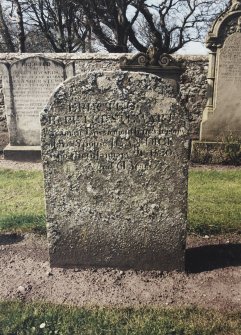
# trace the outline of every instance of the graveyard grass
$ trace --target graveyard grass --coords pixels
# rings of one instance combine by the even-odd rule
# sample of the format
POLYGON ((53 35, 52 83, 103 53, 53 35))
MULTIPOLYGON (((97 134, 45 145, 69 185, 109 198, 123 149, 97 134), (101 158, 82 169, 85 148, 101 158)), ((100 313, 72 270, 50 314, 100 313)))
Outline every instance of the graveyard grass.
MULTIPOLYGON (((189 176, 189 212, 188 216, 189 222, 189 232, 203 235, 210 234, 241 233, 241 186, 241 169, 209 170, 199 170, 195 169, 190 171, 189 176)), ((0 230, 3 232, 36 232, 45 233, 45 216, 44 203, 43 176, 41 172, 35 171, 16 171, 0 169, 0 230)))
POLYGON ((19 232, 25 232, 29 231, 38 232, 45 232, 45 223, 43 187, 43 177, 41 172, 25 171, 15 171, 2 169, 0 172, 0 231, 19 232))
POLYGON ((189 176, 189 208, 188 212, 189 226, 189 231, 201 235, 212 234, 241 233, 241 181, 241 169, 227 169, 223 170, 191 170, 189 176))
POLYGON ((240 334, 241 324, 240 313, 227 313, 210 310, 198 309, 194 307, 177 309, 171 308, 164 309, 143 307, 138 309, 130 308, 123 309, 119 308, 110 308, 106 309, 94 308, 80 308, 42 304, 27 304, 20 302, 2 302, 0 305, 0 323, 1 335, 17 334, 20 335, 30 334, 41 335, 49 335, 53 334, 64 335, 88 335, 93 334, 104 335, 108 334, 123 335, 196 335, 236 335, 240 334))

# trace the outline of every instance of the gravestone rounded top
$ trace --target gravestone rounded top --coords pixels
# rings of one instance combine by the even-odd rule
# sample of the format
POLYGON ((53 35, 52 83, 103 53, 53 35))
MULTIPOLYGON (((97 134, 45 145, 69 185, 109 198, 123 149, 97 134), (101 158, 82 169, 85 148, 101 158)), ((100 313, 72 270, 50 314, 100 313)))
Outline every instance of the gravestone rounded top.
POLYGON ((50 244, 51 264, 68 266, 79 264, 144 268, 183 269, 183 247, 185 236, 186 210, 187 145, 186 137, 187 133, 186 115, 177 102, 172 86, 163 81, 157 76, 144 73, 131 72, 96 72, 77 76, 63 83, 55 92, 41 115, 42 135, 42 154, 44 167, 47 210, 50 244))
POLYGON ((47 67, 52 65, 59 66, 63 68, 64 66, 63 62, 51 58, 35 55, 33 56, 25 57, 25 58, 14 61, 11 65, 13 68, 19 65, 24 66, 26 63, 26 67, 30 68, 32 67, 45 66, 47 67))
POLYGON ((206 47, 215 52, 218 48, 222 47, 227 37, 236 32, 241 32, 241 4, 240 0, 234 0, 232 4, 227 8, 227 10, 217 17, 212 26, 210 30, 206 39, 206 47))

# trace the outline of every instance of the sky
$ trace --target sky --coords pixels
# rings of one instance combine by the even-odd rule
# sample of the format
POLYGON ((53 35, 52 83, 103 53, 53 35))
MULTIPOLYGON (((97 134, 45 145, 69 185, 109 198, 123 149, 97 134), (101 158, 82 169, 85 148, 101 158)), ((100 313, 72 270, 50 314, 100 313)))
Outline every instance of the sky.
POLYGON ((189 43, 177 52, 177 54, 181 54, 198 55, 207 55, 208 53, 208 49, 206 48, 205 47, 203 43, 199 42, 191 42, 189 43))

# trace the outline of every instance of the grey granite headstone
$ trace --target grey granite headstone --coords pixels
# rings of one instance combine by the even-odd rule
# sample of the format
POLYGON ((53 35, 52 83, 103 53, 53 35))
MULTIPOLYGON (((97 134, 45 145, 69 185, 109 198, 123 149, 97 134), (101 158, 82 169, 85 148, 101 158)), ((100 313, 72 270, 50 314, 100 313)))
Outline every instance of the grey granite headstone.
POLYGON ((187 155, 188 151, 186 115, 176 100, 173 87, 154 75, 128 72, 97 72, 74 77, 60 86, 54 94, 41 116, 42 138, 42 156, 44 169, 48 235, 50 250, 50 261, 52 266, 66 267, 87 266, 171 270, 184 270, 187 206, 187 155))

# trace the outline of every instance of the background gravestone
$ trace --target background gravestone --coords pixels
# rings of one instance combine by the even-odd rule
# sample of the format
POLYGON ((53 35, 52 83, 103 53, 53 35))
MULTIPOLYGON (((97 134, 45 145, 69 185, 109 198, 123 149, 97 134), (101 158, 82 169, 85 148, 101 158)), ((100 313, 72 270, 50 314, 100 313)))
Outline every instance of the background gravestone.
POLYGON ((128 268, 169 270, 184 270, 187 205, 187 155, 188 151, 186 115, 177 102, 174 93, 174 88, 156 76, 142 73, 112 72, 98 72, 74 77, 61 85, 52 97, 48 106, 41 115, 42 137, 42 154, 44 169, 48 231, 50 250, 50 261, 52 266, 70 267, 81 266, 104 266, 128 268))
MULTIPOLYGON (((62 82, 66 79, 66 69, 64 64, 47 58, 35 56, 14 62, 6 72, 6 66, 3 74, 4 92, 6 103, 6 109, 7 121, 9 130, 10 144, 4 151, 5 155, 13 150, 21 150, 20 146, 27 147, 23 149, 28 151, 28 147, 40 146, 40 121, 39 114, 47 103, 54 89, 62 82)), ((67 73, 71 76, 71 67, 69 67, 67 73)))
POLYGON ((201 141, 229 141, 233 139, 241 138, 241 51, 241 1, 235 1, 229 10, 216 20, 209 34, 207 41, 207 45, 211 50, 210 56, 208 80, 209 84, 209 91, 208 104, 204 111, 201 128, 201 133, 200 137, 201 141))

